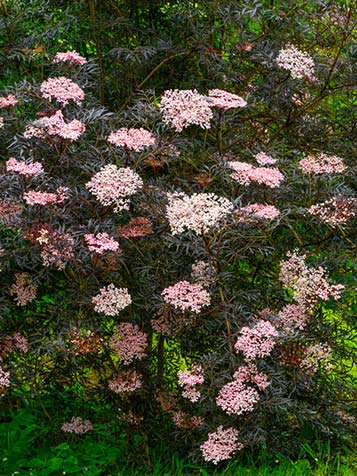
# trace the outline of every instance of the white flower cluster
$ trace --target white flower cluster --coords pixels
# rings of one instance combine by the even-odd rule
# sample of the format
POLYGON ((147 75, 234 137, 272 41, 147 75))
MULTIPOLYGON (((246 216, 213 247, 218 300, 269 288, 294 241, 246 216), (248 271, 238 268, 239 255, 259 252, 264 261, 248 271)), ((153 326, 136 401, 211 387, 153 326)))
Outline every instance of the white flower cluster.
POLYGON ((166 211, 166 215, 170 225, 172 235, 181 233, 187 230, 191 230, 199 234, 203 231, 205 232, 216 226, 233 211, 233 206, 228 199, 216 195, 212 193, 194 193, 191 197, 183 193, 173 193, 168 195, 169 202, 166 211))
POLYGON ((118 314, 122 310, 126 307, 131 304, 132 300, 131 297, 126 288, 116 288, 113 283, 105 287, 100 289, 100 293, 92 298, 92 302, 95 306, 94 305, 94 310, 99 313, 103 313, 108 316, 114 316, 118 314))
POLYGON ((314 62, 308 53, 300 51, 292 45, 286 45, 288 46, 280 51, 276 59, 276 62, 278 66, 289 71, 290 71, 292 79, 301 79, 303 78, 314 79, 314 62))

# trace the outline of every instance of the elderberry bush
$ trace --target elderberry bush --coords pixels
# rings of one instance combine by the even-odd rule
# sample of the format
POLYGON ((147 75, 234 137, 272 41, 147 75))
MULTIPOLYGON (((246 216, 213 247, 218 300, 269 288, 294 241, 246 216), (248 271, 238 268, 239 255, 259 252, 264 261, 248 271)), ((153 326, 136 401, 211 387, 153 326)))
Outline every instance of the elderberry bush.
MULTIPOLYGON (((103 103, 103 61, 83 56, 72 49, 46 54, 42 65, 45 79, 27 78, 6 88, 0 98, 0 133, 2 164, 0 179, 0 225, 1 249, 0 394, 4 405, 13 404, 26 389, 34 399, 49 396, 59 404, 45 410, 53 416, 51 432, 56 439, 96 432, 96 416, 82 403, 92 401, 112 409, 113 441, 120 430, 130 442, 138 434, 153 446, 161 444, 215 465, 236 457, 244 451, 263 447, 296 456, 303 440, 332 440, 337 445, 349 439, 354 426, 352 377, 355 294, 355 234, 357 202, 355 191, 355 108, 352 92, 356 85, 354 13, 352 7, 334 6, 307 7, 300 24, 295 11, 278 7, 244 6, 228 2, 215 10, 219 38, 213 26, 215 45, 199 73, 187 58, 187 79, 162 77, 153 88, 130 91, 120 111, 111 108, 110 92, 103 103), (272 24, 291 21, 292 30, 275 37, 272 24), (69 408, 63 408, 60 396, 68 391, 72 396, 69 408), (212 75, 213 64, 219 65, 221 74, 212 75), (302 36, 303 25, 312 38, 302 36)), ((207 8, 186 2, 172 2, 175 6, 162 11, 178 27, 190 8, 207 8)), ((191 17, 197 30, 208 18, 191 17)))

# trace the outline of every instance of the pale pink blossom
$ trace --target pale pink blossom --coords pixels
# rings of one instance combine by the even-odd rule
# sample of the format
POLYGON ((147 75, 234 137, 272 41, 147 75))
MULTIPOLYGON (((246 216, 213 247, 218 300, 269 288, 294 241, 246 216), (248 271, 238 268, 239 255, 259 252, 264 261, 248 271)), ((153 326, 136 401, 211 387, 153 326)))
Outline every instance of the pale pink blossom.
POLYGON ((239 212, 245 214, 250 215, 256 218, 271 220, 276 218, 280 215, 280 211, 276 207, 272 205, 267 205, 256 203, 251 204, 245 207, 241 208, 239 212))
POLYGON ((142 384, 142 376, 138 372, 134 371, 123 371, 118 374, 116 378, 109 382, 109 387, 114 393, 120 394, 131 393, 141 388, 142 384))
POLYGON ((15 282, 10 288, 9 292, 11 296, 15 296, 15 300, 18 306, 24 306, 30 302, 32 302, 36 297, 37 290, 37 286, 31 284, 30 279, 30 275, 27 273, 15 273, 15 282))
POLYGON ((202 128, 206 129, 210 128, 210 120, 213 116, 208 99, 207 97, 200 94, 195 90, 175 90, 166 90, 160 102, 160 109, 163 116, 163 121, 167 124, 175 128, 177 132, 181 132, 185 128, 193 124, 198 125, 202 128))
POLYGON ((8 96, 4 97, 0 97, 0 108, 4 108, 11 107, 17 104, 19 102, 13 94, 9 94, 8 96))
POLYGON ((270 322, 263 320, 259 320, 255 326, 251 327, 243 327, 241 330, 235 345, 235 349, 238 353, 240 350, 248 361, 253 360, 258 357, 264 357, 270 354, 275 344, 275 337, 279 336, 276 329, 270 322))
POLYGON ((260 400, 259 393, 254 389, 236 380, 223 386, 220 390, 216 399, 217 405, 223 409, 228 415, 240 415, 244 413, 253 411, 255 404, 260 400))
POLYGON ((311 80, 315 80, 314 73, 314 67, 315 69, 314 61, 308 53, 300 51, 294 46, 289 44, 285 49, 281 49, 276 59, 276 62, 278 66, 286 70, 290 71, 292 78, 297 79, 307 78, 311 80))
POLYGON ((33 125, 27 126, 23 136, 27 138, 35 137, 40 138, 45 138, 47 135, 52 136, 57 136, 72 142, 78 139, 84 132, 86 128, 84 124, 78 120, 75 119, 69 122, 65 122, 63 114, 61 110, 57 110, 56 113, 50 116, 41 118, 33 123, 33 125))
POLYGON ((156 139, 154 135, 150 132, 142 128, 137 129, 135 128, 127 129, 129 128, 122 128, 117 131, 111 132, 107 141, 115 145, 124 147, 129 150, 133 150, 137 152, 142 151, 145 147, 156 146, 156 139))
POLYGON ((184 311, 189 311, 197 313, 201 311, 202 307, 210 305, 210 295, 200 284, 192 284, 185 280, 179 282, 174 285, 164 289, 164 290, 161 294, 165 302, 172 305, 177 309, 184 311))
POLYGON ((84 434, 93 429, 93 426, 90 420, 83 420, 82 418, 73 416, 70 422, 67 422, 63 423, 61 427, 62 431, 69 433, 84 434))
POLYGON ((330 285, 326 279, 326 271, 321 266, 314 268, 308 267, 304 261, 306 257, 304 254, 300 255, 297 251, 287 253, 288 259, 280 263, 280 270, 279 279, 286 287, 291 288, 294 292, 294 300, 302 306, 308 308, 316 304, 319 299, 326 301, 331 298, 336 300, 341 297, 341 292, 344 288, 344 285, 330 285))
POLYGON ((10 385, 10 372, 7 372, 2 369, 1 364, 0 366, 0 390, 2 386, 3 387, 9 387, 10 385))
POLYGON ((108 235, 107 233, 103 232, 104 233, 99 233, 95 235, 93 234, 85 234, 84 238, 88 246, 89 250, 98 254, 103 254, 107 251, 112 251, 118 253, 122 251, 120 248, 119 243, 108 235))
POLYGON ((253 182, 258 182, 259 184, 263 184, 273 188, 279 187, 282 181, 284 181, 284 177, 278 168, 274 167, 256 167, 251 164, 243 162, 237 161, 230 161, 227 165, 235 171, 231 175, 234 180, 243 185, 248 185, 253 182))
POLYGON ((326 173, 340 173, 344 172, 347 168, 343 162, 343 159, 335 155, 330 156, 324 153, 320 153, 317 155, 310 155, 300 161, 300 166, 303 172, 307 174, 316 174, 320 175, 326 173))
POLYGON ((76 51, 69 51, 65 52, 57 52, 52 62, 52 63, 56 64, 61 63, 65 63, 82 65, 88 62, 87 61, 84 57, 83 57, 79 55, 76 51))
POLYGON ((309 316, 307 309, 303 306, 299 304, 289 304, 285 306, 278 312, 276 321, 278 326, 282 328, 283 331, 288 333, 293 332, 297 329, 302 330, 305 328, 308 322, 309 316))
POLYGON ((110 347, 118 356, 123 364, 127 365, 131 363, 135 360, 141 360, 147 356, 145 350, 147 346, 147 334, 140 331, 139 327, 130 323, 123 323, 115 328, 113 337, 110 340, 110 347))
POLYGON ((94 310, 99 313, 103 313, 108 316, 116 316, 119 312, 127 307, 132 301, 131 297, 126 288, 116 288, 113 283, 107 286, 108 287, 101 288, 99 294, 92 298, 92 302, 94 305, 94 310))
POLYGON ((44 206, 50 204, 59 204, 64 202, 68 197, 68 187, 59 187, 55 193, 36 191, 29 191, 24 193, 23 197, 28 205, 37 205, 44 206))
POLYGON ((4 118, 2 117, 0 117, 0 128, 1 130, 4 126, 4 118))
POLYGON ((224 460, 231 459, 235 451, 242 449, 243 445, 238 441, 239 433, 235 428, 224 428, 221 424, 214 433, 209 433, 208 438, 200 447, 204 460, 216 464, 224 460))
POLYGON ((278 161, 271 156, 266 154, 266 153, 262 151, 255 155, 255 159, 258 163, 260 166, 273 165, 278 161))
POLYGON ((15 172, 28 177, 42 175, 44 171, 42 164, 39 162, 26 163, 21 161, 18 161, 14 158, 9 158, 6 163, 6 170, 9 171, 15 172))
POLYGON ((86 183, 86 187, 93 193, 101 204, 105 206, 115 205, 115 211, 126 210, 129 208, 129 198, 136 193, 143 187, 143 181, 137 173, 128 167, 123 168, 119 168, 114 165, 105 165, 98 173, 94 175, 90 181, 86 183))
POLYGON ((201 392, 195 386, 204 383, 204 377, 203 368, 199 365, 192 365, 191 370, 182 370, 177 373, 178 381, 179 385, 183 388, 182 396, 188 399, 194 403, 198 401, 201 395, 201 392))
POLYGON ((327 224, 333 227, 345 224, 346 222, 355 217, 357 208, 357 200, 354 198, 349 198, 341 196, 338 196, 316 205, 312 205, 307 211, 312 215, 318 218, 322 222, 327 224))
POLYGON ((168 204, 166 210, 166 215, 170 225, 172 235, 181 233, 187 230, 191 230, 199 234, 203 231, 207 231, 219 225, 226 217, 230 215, 233 210, 233 206, 229 200, 212 193, 195 193, 190 196, 183 193, 168 194, 168 204))
POLYGON ((244 99, 239 96, 221 89, 213 89, 209 90, 208 97, 208 102, 211 106, 216 107, 220 109, 227 110, 231 108, 244 107, 248 104, 244 99))
POLYGON ((50 78, 46 81, 42 82, 40 89, 43 97, 50 100, 53 98, 55 98, 57 102, 65 106, 70 102, 68 101, 73 101, 79 105, 83 102, 84 98, 84 91, 75 83, 71 79, 61 76, 63 77, 58 77, 50 78))

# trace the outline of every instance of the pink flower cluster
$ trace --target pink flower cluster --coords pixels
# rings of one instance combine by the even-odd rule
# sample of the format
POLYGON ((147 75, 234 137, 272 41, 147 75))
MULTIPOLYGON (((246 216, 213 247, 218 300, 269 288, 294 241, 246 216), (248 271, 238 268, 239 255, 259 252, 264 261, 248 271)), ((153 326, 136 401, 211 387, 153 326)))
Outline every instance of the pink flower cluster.
POLYGON ((86 185, 86 186, 96 197, 101 204, 105 206, 115 205, 115 211, 125 210, 129 208, 128 198, 138 192, 137 191, 143 187, 143 181, 137 173, 128 167, 122 168, 118 168, 114 165, 106 165, 96 174, 92 178, 86 185))
POLYGON ((300 368, 309 375, 315 374, 320 368, 324 368, 326 370, 331 370, 332 366, 330 362, 332 358, 332 349, 327 343, 323 344, 319 343, 308 347, 305 350, 306 353, 304 358, 300 364, 300 368))
POLYGON ((107 233, 103 232, 104 233, 99 233, 95 235, 93 234, 85 234, 84 238, 88 246, 89 250, 98 254, 103 254, 107 251, 119 252, 123 251, 120 248, 119 243, 108 235, 107 233))
POLYGON ((84 57, 83 57, 79 55, 76 51, 68 51, 66 52, 57 52, 52 62, 55 64, 62 63, 68 63, 73 65, 75 64, 82 65, 88 62, 87 61, 84 57))
POLYGON ((269 165, 273 165, 278 161, 271 156, 261 151, 257 154, 255 155, 255 159, 258 163, 259 165, 264 166, 269 165))
POLYGON ((310 155, 300 161, 300 166, 303 172, 307 174, 311 174, 313 173, 319 175, 325 173, 340 173, 344 172, 347 168, 343 162, 343 159, 335 155, 330 156, 321 152, 320 154, 316 155, 310 155))
POLYGON ((319 299, 326 301, 331 298, 338 300, 341 296, 341 292, 345 287, 342 285, 331 285, 325 280, 326 272, 322 267, 312 268, 308 267, 305 262, 306 255, 299 255, 297 251, 287 253, 288 259, 280 263, 280 270, 279 279, 285 286, 293 289, 294 293, 294 300, 303 307, 308 308, 316 304, 319 299))
POLYGON ((192 284, 185 280, 179 282, 174 285, 164 289, 161 294, 165 302, 172 305, 177 309, 184 311, 189 311, 199 313, 203 306, 210 305, 210 294, 199 284, 192 284))
POLYGON ((133 150, 138 152, 144 149, 145 147, 154 146, 156 145, 156 139, 154 135, 150 132, 142 128, 137 129, 135 128, 127 129, 129 128, 122 128, 117 131, 111 132, 107 141, 115 145, 124 147, 129 150, 133 150))
POLYGON ((18 306, 24 306, 36 298, 37 286, 30 283, 30 275, 27 273, 15 273, 15 283, 11 286, 9 291, 10 295, 15 296, 15 300, 18 306))
POLYGON ((120 311, 124 309, 131 304, 132 300, 126 288, 116 288, 113 283, 105 287, 100 289, 100 293, 92 298, 92 302, 95 306, 94 305, 94 310, 99 313, 103 313, 108 316, 116 316, 120 311))
POLYGON ((24 193, 23 197, 28 205, 37 205, 44 206, 50 204, 59 204, 64 202, 68 197, 68 187, 59 187, 55 193, 36 191, 29 191, 24 193))
POLYGON ((287 48, 281 49, 276 59, 276 62, 278 66, 286 70, 290 71, 292 78, 297 79, 307 78, 314 81, 314 61, 308 53, 300 51, 293 45, 287 45, 287 48))
POLYGON ((79 105, 83 102, 84 98, 84 91, 75 83, 70 79, 62 76, 62 77, 49 78, 47 81, 42 82, 40 89, 43 97, 47 99, 55 98, 57 102, 65 106, 70 102, 68 101, 73 101, 79 105))
POLYGON ((57 110, 56 113, 48 117, 44 117, 37 121, 35 121, 33 125, 27 126, 23 136, 26 138, 36 137, 45 139, 46 135, 53 136, 57 136, 72 142, 78 139, 84 132, 86 128, 84 124, 78 120, 74 119, 68 123, 65 122, 63 114, 61 110, 57 110))
POLYGON ((142 360, 146 355, 145 350, 147 346, 147 334, 141 332, 138 326, 130 323, 122 323, 115 329, 113 337, 110 340, 111 349, 116 352, 121 361, 125 366, 131 363, 135 360, 142 360))
POLYGON ((177 373, 178 381, 179 385, 184 388, 182 395, 183 397, 188 399, 194 403, 198 401, 201 395, 200 391, 196 389, 196 385, 203 384, 204 382, 204 375, 203 368, 199 365, 192 365, 191 370, 181 370, 177 373))
POLYGON ((316 205, 312 205, 307 211, 312 215, 317 217, 321 221, 333 227, 344 224, 349 220, 355 217, 357 208, 357 200, 354 198, 349 198, 340 196, 338 197, 334 197, 322 203, 316 205))
POLYGON ((198 93, 197 90, 179 90, 166 90, 161 100, 160 107, 163 117, 163 121, 167 124, 173 126, 177 132, 181 132, 185 128, 193 124, 198 125, 202 128, 206 129, 210 128, 210 121, 213 115, 210 106, 209 102, 207 97, 198 93))
POLYGON ((227 110, 231 108, 244 107, 247 105, 247 102, 241 97, 223 90, 219 89, 213 89, 209 90, 208 97, 208 103, 214 107, 216 107, 220 109, 227 110))
POLYGON ((216 399, 216 403, 229 415, 240 415, 244 413, 253 411, 255 405, 260 399, 259 394, 255 389, 250 386, 246 385, 246 383, 253 383, 261 390, 265 389, 271 384, 265 374, 259 372, 257 368, 253 363, 247 366, 241 366, 233 375, 234 380, 221 388, 216 399))
POLYGON ((234 180, 243 185, 248 185, 253 182, 258 182, 259 184, 263 184, 273 188, 279 187, 282 181, 284 181, 284 177, 278 168, 274 167, 256 167, 248 163, 237 161, 231 161, 227 163, 234 171, 231 175, 234 180))
POLYGON ((29 344, 27 338, 23 336, 20 333, 16 332, 11 336, 5 336, 0 339, 0 362, 2 359, 3 354, 9 353, 15 351, 15 350, 19 351, 23 353, 27 353, 29 349, 29 344))
POLYGON ((138 372, 134 371, 123 371, 118 374, 116 378, 112 380, 109 384, 109 388, 115 393, 120 394, 131 393, 141 388, 142 384, 142 377, 138 372))
POLYGON ((216 399, 217 405, 223 409, 228 415, 240 415, 244 413, 253 411, 255 404, 260 400, 259 393, 255 389, 244 384, 238 381, 233 381, 223 386, 220 390, 216 399))
POLYGON ((151 221, 145 217, 135 217, 130 220, 128 224, 117 228, 118 232, 121 237, 128 238, 137 238, 145 236, 153 233, 151 221))
POLYGON ((2 386, 3 387, 9 387, 10 385, 10 372, 7 372, 2 369, 1 364, 0 366, 0 390, 2 386))
POLYGON ((235 428, 224 428, 221 424, 214 433, 209 433, 208 438, 200 447, 204 460, 216 464, 224 460, 229 459, 233 456, 234 452, 243 448, 243 445, 238 441, 239 433, 235 428))
POLYGON ((276 329, 270 322, 263 320, 259 320, 255 326, 251 327, 244 327, 240 330, 240 334, 235 345, 235 349, 238 353, 240 350, 248 361, 253 360, 258 357, 263 357, 269 355, 275 344, 275 339, 273 339, 279 335, 276 329))
POLYGON ((44 171, 42 164, 39 162, 34 162, 28 164, 24 162, 18 161, 14 158, 9 158, 6 163, 6 170, 9 171, 15 172, 28 177, 42 175, 44 171))
POLYGON ((166 215, 170 225, 172 235, 181 233, 187 230, 191 230, 198 234, 217 226, 233 211, 233 206, 228 199, 216 195, 212 193, 195 193, 190 196, 183 193, 168 194, 168 204, 166 210, 166 215))
POLYGON ((93 426, 90 420, 83 420, 82 418, 73 416, 70 422, 65 422, 61 427, 62 431, 69 433, 84 434, 93 429, 93 426))
POLYGON ((267 205, 256 203, 244 207, 239 211, 244 213, 245 214, 252 215, 253 217, 262 219, 271 220, 277 218, 280 214, 280 212, 275 206, 271 205, 267 205))
POLYGON ((282 308, 279 312, 277 316, 277 325, 283 329, 283 331, 288 333, 293 332, 297 329, 302 330, 306 327, 309 317, 307 309, 303 306, 299 304, 288 304, 282 308))
POLYGON ((17 104, 19 102, 13 94, 9 94, 8 96, 4 97, 0 97, 0 108, 4 108, 11 107, 17 104))

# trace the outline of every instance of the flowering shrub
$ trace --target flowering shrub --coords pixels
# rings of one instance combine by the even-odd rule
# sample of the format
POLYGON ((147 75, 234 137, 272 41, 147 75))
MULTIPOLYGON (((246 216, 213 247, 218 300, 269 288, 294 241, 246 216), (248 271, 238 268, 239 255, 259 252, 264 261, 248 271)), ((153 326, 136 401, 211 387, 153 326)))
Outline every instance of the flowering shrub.
MULTIPOLYGON (((0 335, 0 394, 4 401, 15 401, 24 389, 39 397, 50 394, 61 403, 61 392, 70 392, 70 415, 82 415, 81 403, 95 401, 110 408, 113 438, 126 434, 128 444, 141 434, 143 445, 161 443, 216 465, 237 456, 241 451, 263 447, 296 455, 304 435, 341 441, 348 436, 347 417, 351 414, 349 371, 353 358, 350 344, 353 330, 356 204, 354 166, 356 124, 354 107, 350 102, 357 71, 348 37, 355 34, 350 8, 342 14, 343 26, 331 21, 327 5, 318 16, 305 12, 290 17, 269 2, 268 13, 254 2, 234 2, 234 12, 211 2, 176 2, 177 11, 166 6, 159 10, 175 26, 181 17, 194 22, 215 22, 185 33, 177 26, 179 44, 171 45, 171 31, 162 26, 165 42, 158 38, 153 51, 137 45, 150 19, 123 34, 120 48, 109 42, 102 51, 96 36, 88 52, 66 40, 63 52, 50 49, 43 54, 42 78, 20 81, 0 93, 0 134, 2 162, 0 173, 0 277, 2 285, 0 335), (125 63, 132 73, 129 93, 117 78, 125 63), (127 93, 119 112, 116 92, 127 93), (278 39, 273 32, 285 24, 285 37, 278 39), (89 58, 94 47, 99 58, 89 58)), ((58 440, 96 432, 98 415, 85 413, 89 420, 57 414, 51 431, 58 440)), ((109 19, 106 2, 94 2, 104 18, 109 19)), ((136 17, 144 19, 146 7, 136 17)), ((56 404, 46 412, 56 412, 56 404)))

